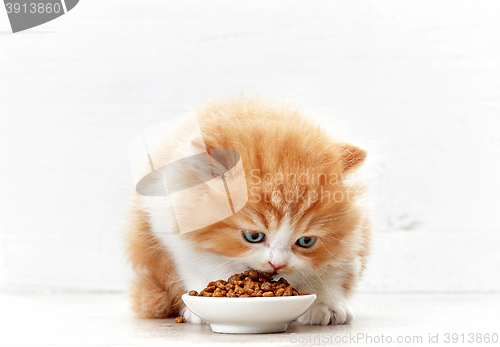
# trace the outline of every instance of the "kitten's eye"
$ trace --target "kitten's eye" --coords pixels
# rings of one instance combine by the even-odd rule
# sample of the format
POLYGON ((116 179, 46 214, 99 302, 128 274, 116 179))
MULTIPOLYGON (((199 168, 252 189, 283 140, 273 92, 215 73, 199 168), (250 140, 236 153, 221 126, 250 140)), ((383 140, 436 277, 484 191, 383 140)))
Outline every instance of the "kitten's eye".
POLYGON ((314 244, 316 240, 315 238, 307 237, 302 237, 298 239, 296 243, 298 246, 303 247, 305 248, 310 247, 314 244))
POLYGON ((265 237, 265 234, 260 232, 257 232, 245 231, 244 234, 245 239, 249 242, 253 243, 257 243, 263 241, 265 237))

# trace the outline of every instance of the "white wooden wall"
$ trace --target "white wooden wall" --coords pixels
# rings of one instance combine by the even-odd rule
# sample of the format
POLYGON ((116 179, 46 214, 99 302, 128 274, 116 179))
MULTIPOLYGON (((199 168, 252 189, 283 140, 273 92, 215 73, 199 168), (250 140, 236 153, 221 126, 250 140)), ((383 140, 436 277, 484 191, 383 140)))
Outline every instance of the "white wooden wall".
POLYGON ((128 140, 142 129, 184 111, 202 99, 243 90, 277 98, 293 99, 344 127, 356 142, 370 149, 369 169, 374 173, 376 235, 374 252, 362 289, 369 292, 499 292, 500 196, 500 7, 497 2, 438 1, 250 1, 179 1, 85 0, 65 16, 37 28, 11 35, 5 12, 0 8, 0 290, 124 290, 130 273, 122 255, 119 224, 130 179, 127 154, 128 140))

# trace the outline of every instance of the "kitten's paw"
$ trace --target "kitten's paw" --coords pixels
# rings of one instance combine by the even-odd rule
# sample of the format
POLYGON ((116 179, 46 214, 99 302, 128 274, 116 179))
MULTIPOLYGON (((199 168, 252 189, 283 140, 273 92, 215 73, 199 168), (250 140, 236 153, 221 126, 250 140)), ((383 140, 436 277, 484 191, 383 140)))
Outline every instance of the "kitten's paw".
POLYGON ((314 304, 301 316, 297 320, 298 323, 305 325, 326 325, 330 323, 331 312, 328 306, 324 304, 320 303, 318 304, 314 304))
POLYGON ((333 305, 333 306, 331 310, 331 315, 330 324, 340 325, 349 323, 353 320, 354 316, 354 313, 351 308, 347 302, 343 302, 345 303, 337 304, 333 305))
POLYGON ((188 322, 196 324, 205 324, 207 323, 193 313, 186 307, 185 307, 181 312, 180 316, 184 317, 185 321, 188 322))
POLYGON ((348 323, 353 320, 354 315, 351 308, 349 307, 347 303, 333 305, 332 308, 325 304, 321 303, 317 303, 312 306, 301 316, 297 320, 298 323, 305 325, 323 325, 334 324, 339 325, 348 323))

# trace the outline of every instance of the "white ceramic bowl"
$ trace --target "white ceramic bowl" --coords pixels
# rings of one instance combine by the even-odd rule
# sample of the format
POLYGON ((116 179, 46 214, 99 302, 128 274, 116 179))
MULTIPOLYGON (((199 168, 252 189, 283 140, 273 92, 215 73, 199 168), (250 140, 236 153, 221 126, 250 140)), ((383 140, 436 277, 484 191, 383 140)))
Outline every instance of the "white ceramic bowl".
POLYGON ((302 315, 312 304, 316 298, 315 294, 310 295, 279 297, 260 297, 238 298, 216 297, 206 297, 190 296, 187 294, 183 294, 182 299, 188 308, 196 315, 210 324, 212 331, 219 333, 263 333, 284 332, 287 328, 288 324, 302 315))

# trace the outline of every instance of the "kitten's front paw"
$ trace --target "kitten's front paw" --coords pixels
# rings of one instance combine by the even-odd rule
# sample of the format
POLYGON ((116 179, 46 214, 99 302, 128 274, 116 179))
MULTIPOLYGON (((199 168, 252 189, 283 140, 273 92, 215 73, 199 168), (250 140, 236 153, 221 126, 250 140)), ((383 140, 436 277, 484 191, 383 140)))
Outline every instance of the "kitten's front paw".
POLYGON ((335 304, 332 306, 331 313, 331 319, 330 324, 334 324, 339 325, 346 324, 350 323, 353 319, 354 317, 354 313, 351 308, 347 302, 344 302, 340 304, 335 304))
POLYGON ((304 314, 297 319, 297 322, 304 325, 323 325, 334 324, 339 325, 348 323, 353 320, 354 315, 351 308, 349 307, 347 303, 337 304, 333 305, 330 307, 325 304, 321 303, 317 303, 312 305, 304 314))
POLYGON ((313 304, 304 314, 297 319, 297 322, 304 325, 326 325, 330 323, 331 312, 329 308, 324 304, 313 304))
POLYGON ((205 324, 207 323, 193 313, 186 307, 185 307, 181 312, 180 316, 184 317, 185 321, 188 322, 196 324, 205 324))

